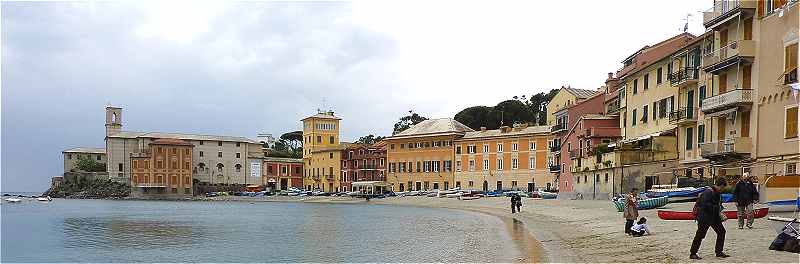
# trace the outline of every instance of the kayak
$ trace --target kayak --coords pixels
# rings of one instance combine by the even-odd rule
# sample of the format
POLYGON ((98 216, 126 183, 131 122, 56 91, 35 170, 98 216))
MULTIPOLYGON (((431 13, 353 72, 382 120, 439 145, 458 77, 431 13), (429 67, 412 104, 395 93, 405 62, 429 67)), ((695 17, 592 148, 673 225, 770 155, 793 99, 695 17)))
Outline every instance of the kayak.
MULTIPOLYGON (((637 209, 641 210, 645 210, 663 207, 668 203, 668 197, 662 195, 662 197, 646 199, 639 200, 637 205, 637 209)), ((624 208, 625 200, 623 199, 619 199, 613 202, 618 212, 623 212, 624 208)))
MULTIPOLYGON (((691 211, 682 211, 662 210, 658 210, 658 215, 660 219, 667 220, 695 220, 695 214, 691 211)), ((762 218, 766 216, 769 212, 769 208, 759 208, 754 210, 754 218, 762 218)), ((728 219, 737 219, 737 210, 727 210, 723 212, 728 219)))

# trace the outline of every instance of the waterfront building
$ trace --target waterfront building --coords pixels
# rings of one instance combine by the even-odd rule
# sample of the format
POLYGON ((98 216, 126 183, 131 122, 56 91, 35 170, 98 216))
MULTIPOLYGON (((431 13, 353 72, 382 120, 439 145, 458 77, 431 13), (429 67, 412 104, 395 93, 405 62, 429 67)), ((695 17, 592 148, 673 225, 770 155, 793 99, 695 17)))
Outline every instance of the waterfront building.
POLYGON ((340 143, 339 131, 341 118, 334 115, 334 112, 330 111, 324 112, 320 111, 316 114, 302 119, 303 125, 303 139, 304 143, 303 154, 304 171, 303 184, 307 190, 314 190, 316 189, 327 192, 337 192, 341 191, 341 186, 340 177, 337 177, 340 171, 341 151, 344 147, 340 143))
MULTIPOLYGON (((584 199, 608 199, 615 193, 619 193, 620 171, 613 168, 619 167, 619 162, 613 148, 609 146, 621 138, 621 132, 619 126, 618 115, 587 114, 580 117, 575 126, 571 128, 564 140, 567 144, 576 147, 568 152, 571 163, 569 167, 569 171, 573 177, 573 193, 584 199)), ((599 105, 600 100, 597 99, 599 105)))
POLYGON ((371 145, 363 144, 349 144, 341 151, 341 172, 340 179, 344 191, 356 191, 353 187, 353 183, 362 182, 377 182, 368 186, 379 186, 378 182, 384 182, 385 187, 386 175, 386 157, 387 153, 385 141, 381 141, 371 145))
POLYGON ((487 130, 484 126, 478 131, 466 131, 463 136, 454 138, 455 154, 455 168, 454 177, 455 187, 487 191, 492 190, 523 190, 530 191, 555 189, 556 184, 554 174, 548 171, 546 159, 548 151, 547 144, 550 134, 550 126, 529 126, 525 124, 518 124, 513 127, 503 126, 494 130, 487 130))
POLYGON ((418 190, 450 189, 456 186, 453 171, 454 148, 453 141, 466 133, 475 131, 470 128, 451 118, 441 118, 423 121, 395 135, 386 138, 387 150, 388 172, 386 180, 389 184, 388 188, 396 192, 418 190))
POLYGON ((287 190, 291 187, 302 189, 303 185, 302 179, 303 177, 303 160, 294 158, 268 157, 263 158, 262 175, 263 175, 261 185, 267 187, 270 191, 281 190, 287 190))
POLYGON ((178 139, 156 139, 149 143, 147 149, 137 151, 131 155, 131 185, 132 189, 131 196, 135 198, 172 198, 191 197, 193 192, 192 169, 192 151, 193 145, 189 142, 178 139))
POLYGON ((82 159, 91 159, 98 163, 105 165, 107 161, 106 152, 104 148, 80 147, 75 147, 62 151, 63 163, 63 168, 65 173, 69 172, 73 172, 78 169, 76 167, 76 162, 82 159))
POLYGON ((601 116, 604 112, 604 93, 599 91, 593 91, 594 95, 586 99, 575 104, 570 105, 565 109, 558 112, 556 116, 562 116, 563 122, 558 124, 564 127, 564 132, 559 132, 555 134, 554 145, 558 146, 558 151, 556 164, 560 165, 560 172, 558 175, 558 187, 561 198, 571 197, 574 190, 575 179, 572 173, 574 165, 573 162, 578 162, 577 156, 569 156, 575 150, 582 148, 578 143, 584 143, 579 141, 571 142, 567 141, 571 130, 575 129, 581 117, 592 114, 601 116))
POLYGON ((551 173, 555 173, 558 182, 555 187, 561 191, 568 191, 571 187, 571 180, 561 181, 561 173, 569 168, 561 162, 563 157, 561 152, 562 144, 562 140, 568 131, 570 124, 575 122, 574 114, 571 121, 568 111, 570 107, 595 95, 597 91, 572 88, 563 86, 550 101, 546 104, 547 118, 547 125, 551 127, 551 138, 548 143, 549 152, 548 153, 548 168, 551 173))
POLYGON ((668 73, 672 72, 671 55, 692 42, 696 37, 687 33, 682 33, 651 46, 645 46, 623 60, 623 67, 617 71, 620 123, 622 140, 615 144, 615 154, 620 161, 621 192, 625 192, 633 187, 648 190, 654 185, 672 183, 673 173, 678 154, 677 149, 676 124, 669 122, 669 113, 675 112, 676 98, 679 88, 671 86, 668 73))
POLYGON ((192 178, 203 184, 238 184, 245 185, 261 183, 261 166, 263 157, 262 146, 256 141, 244 137, 171 133, 122 131, 122 108, 110 106, 106 108, 106 139, 107 170, 109 179, 116 181, 130 184, 132 171, 131 158, 149 152, 149 145, 157 139, 174 139, 186 141, 192 145, 192 156, 191 163, 192 178))

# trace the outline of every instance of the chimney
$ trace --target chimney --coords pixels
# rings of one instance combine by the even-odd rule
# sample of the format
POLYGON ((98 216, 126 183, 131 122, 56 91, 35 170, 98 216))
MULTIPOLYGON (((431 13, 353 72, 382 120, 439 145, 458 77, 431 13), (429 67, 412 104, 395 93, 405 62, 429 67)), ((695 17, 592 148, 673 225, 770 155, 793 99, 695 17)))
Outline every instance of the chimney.
POLYGON ((483 132, 484 132, 488 129, 487 128, 482 126, 481 128, 480 126, 480 131, 483 132))

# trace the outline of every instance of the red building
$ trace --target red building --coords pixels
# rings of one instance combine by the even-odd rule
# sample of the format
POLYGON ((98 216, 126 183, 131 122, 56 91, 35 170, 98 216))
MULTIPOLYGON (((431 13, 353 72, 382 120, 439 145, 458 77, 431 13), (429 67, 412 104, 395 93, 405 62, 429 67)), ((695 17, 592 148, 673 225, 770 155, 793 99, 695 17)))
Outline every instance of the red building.
POLYGON ((271 157, 266 157, 263 162, 262 171, 262 185, 263 185, 272 190, 288 190, 289 187, 302 188, 302 183, 303 163, 302 159, 271 157))
POLYGON ((352 144, 346 147, 341 153, 342 171, 340 175, 343 189, 348 190, 352 190, 352 182, 373 181, 385 181, 386 169, 386 144, 383 140, 372 145, 356 144, 352 144))
POLYGON ((560 136, 560 162, 561 168, 559 178, 559 192, 568 195, 573 191, 573 177, 570 169, 572 166, 572 160, 569 153, 573 150, 578 149, 580 145, 577 140, 577 136, 570 137, 572 131, 575 130, 579 123, 578 122, 582 117, 590 114, 603 115, 604 111, 605 93, 600 92, 583 101, 581 101, 565 109, 563 114, 567 116, 568 122, 565 123, 567 132, 560 136))

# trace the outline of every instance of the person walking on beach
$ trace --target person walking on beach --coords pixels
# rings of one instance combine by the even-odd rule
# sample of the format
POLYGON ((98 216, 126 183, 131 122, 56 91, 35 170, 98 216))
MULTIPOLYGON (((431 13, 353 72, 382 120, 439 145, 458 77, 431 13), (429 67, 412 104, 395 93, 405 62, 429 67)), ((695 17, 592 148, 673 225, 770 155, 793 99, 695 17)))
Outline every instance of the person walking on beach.
POLYGON ((637 206, 638 202, 637 188, 633 188, 630 192, 625 198, 625 202, 624 206, 623 215, 626 220, 625 227, 625 234, 632 234, 631 228, 638 217, 638 210, 637 206))
POLYGON ((690 259, 701 259, 697 254, 702 241, 705 237, 709 228, 712 228, 717 235, 715 247, 716 258, 726 258, 730 256, 723 252, 726 231, 722 223, 723 221, 721 216, 722 212, 720 193, 727 184, 724 178, 719 178, 711 188, 704 191, 699 197, 695 205, 696 219, 698 226, 697 230, 690 248, 690 259))
POLYGON ((518 212, 521 206, 521 198, 518 194, 514 193, 515 194, 512 194, 510 198, 511 204, 511 208, 512 214, 518 212))
POLYGON ((515 192, 514 197, 516 200, 515 207, 516 205, 516 210, 518 213, 521 212, 522 201, 521 197, 517 192, 516 194, 515 192))
POLYGON ((745 217, 747 221, 746 226, 751 229, 754 221, 753 208, 753 204, 758 201, 759 194, 753 182, 753 178, 746 172, 737 183, 733 192, 733 197, 737 208, 738 228, 743 229, 745 225, 745 217))

